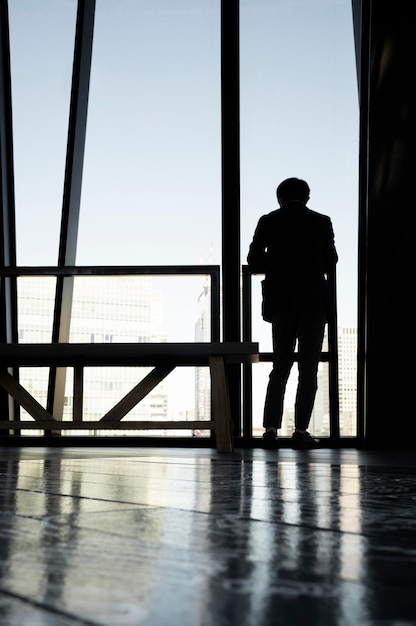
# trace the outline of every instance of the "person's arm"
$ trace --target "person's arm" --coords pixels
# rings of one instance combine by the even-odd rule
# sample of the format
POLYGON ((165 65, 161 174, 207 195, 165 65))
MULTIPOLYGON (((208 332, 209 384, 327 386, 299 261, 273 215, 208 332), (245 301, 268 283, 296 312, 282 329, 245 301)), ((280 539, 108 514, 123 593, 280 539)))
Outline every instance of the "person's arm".
POLYGON ((254 234, 252 242, 251 242, 247 258, 247 262, 250 268, 253 273, 264 273, 266 268, 267 245, 265 238, 266 229, 265 228, 265 219, 263 216, 259 221, 254 234))
POLYGON ((327 243, 325 253, 325 273, 328 274, 332 272, 335 266, 338 261, 338 256, 335 245, 335 241, 333 227, 330 218, 327 219, 328 228, 327 243))

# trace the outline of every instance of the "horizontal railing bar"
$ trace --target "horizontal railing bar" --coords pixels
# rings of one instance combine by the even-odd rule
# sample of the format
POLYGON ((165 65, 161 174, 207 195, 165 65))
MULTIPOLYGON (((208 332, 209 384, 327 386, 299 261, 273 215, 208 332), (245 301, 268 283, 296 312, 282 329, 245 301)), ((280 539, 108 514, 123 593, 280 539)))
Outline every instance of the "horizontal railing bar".
POLYGON ((216 427, 214 420, 200 421, 179 421, 175 422, 171 421, 121 421, 117 420, 113 421, 83 421, 79 422, 50 420, 41 422, 24 420, 20 421, 16 420, 10 421, 4 420, 0 420, 0 429, 25 429, 48 430, 86 430, 90 429, 105 430, 156 430, 163 429, 170 430, 174 429, 207 430, 212 430, 216 427))
MULTIPOLYGON (((259 352, 258 355, 258 361, 261 362, 272 362, 274 357, 272 352, 259 352)), ((323 362, 329 362, 331 358, 331 356, 329 352, 323 351, 325 352, 321 352, 320 361, 323 362)), ((294 353, 294 361, 298 361, 298 353, 294 353)))
POLYGON ((60 343, 32 344, 28 343, 14 344, 0 344, 0 358, 4 366, 78 366, 148 366, 170 362, 178 366, 196 366, 204 364, 208 365, 211 357, 218 356, 224 357, 227 362, 253 362, 258 360, 258 342, 186 342, 182 343, 60 343))
POLYGON ((30 266, 12 267, 4 266, 0 267, 0 276, 16 277, 21 276, 101 276, 142 275, 157 275, 161 276, 178 275, 202 275, 209 274, 213 275, 220 270, 218 265, 189 265, 167 266, 132 266, 66 266, 62 267, 54 266, 30 266))

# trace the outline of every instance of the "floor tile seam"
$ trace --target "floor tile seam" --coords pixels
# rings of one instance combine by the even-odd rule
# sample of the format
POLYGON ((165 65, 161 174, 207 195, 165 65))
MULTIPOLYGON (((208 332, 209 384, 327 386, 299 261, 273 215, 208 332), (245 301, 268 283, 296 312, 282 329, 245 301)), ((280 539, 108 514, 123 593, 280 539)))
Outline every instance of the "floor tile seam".
MULTIPOLYGON (((315 469, 320 467, 328 469, 341 471, 343 467, 347 468, 356 467, 356 473, 352 476, 348 475, 349 479, 355 477, 360 478, 360 470, 371 472, 371 479, 374 473, 379 473, 396 475, 409 475, 409 470, 412 477, 416 471, 416 467, 399 465, 391 466, 386 466, 374 465, 353 463, 334 462, 315 460, 301 461, 294 459, 285 459, 281 461, 264 458, 240 458, 232 460, 216 460, 209 457, 207 467, 233 467, 237 465, 252 465, 260 463, 285 467, 309 466, 315 469)), ((97 462, 109 461, 113 460, 127 467, 131 464, 131 469, 137 469, 138 465, 145 467, 163 466, 168 465, 194 471, 205 469, 195 458, 190 463, 177 462, 170 457, 150 461, 146 458, 127 459, 116 457, 110 459, 106 457, 76 458, 50 459, 60 463, 63 471, 80 471, 85 472, 85 464, 91 464, 97 462)), ((38 466, 45 463, 48 459, 39 458, 37 459, 10 460, 0 461, 0 464, 9 465, 10 462, 22 467, 34 464, 38 466)))
MULTIPOLYGON (((223 454, 219 453, 213 448, 202 449, 198 448, 185 448, 179 450, 175 448, 117 448, 112 450, 108 447, 104 450, 99 448, 62 448, 52 449, 47 447, 41 448, 26 447, 12 448, 0 445, 0 452, 3 452, 13 460, 20 461, 31 461, 60 459, 64 460, 93 458, 98 459, 106 458, 111 459, 145 459, 160 458, 164 456, 182 463, 188 460, 203 459, 209 460, 240 459, 246 459, 248 454, 254 458, 271 458, 268 451, 258 448, 236 448, 230 453, 223 454), (21 455, 27 455, 24 459, 21 455)), ((335 461, 333 457, 335 451, 331 449, 315 451, 299 451, 288 448, 282 448, 273 452, 277 457, 279 453, 290 460, 294 459, 308 461, 311 457, 320 459, 321 463, 327 463, 332 461, 336 463, 357 464, 356 452, 353 458, 349 450, 339 452, 340 458, 335 461)))
MULTIPOLYGON (((212 517, 222 519, 238 519, 239 522, 245 522, 249 525, 254 524, 262 524, 276 528, 281 527, 293 530, 310 531, 318 533, 332 534, 336 536, 348 536, 364 538, 368 538, 376 536, 380 538, 380 533, 365 533, 345 530, 337 528, 328 528, 310 524, 294 523, 277 520, 268 520, 252 517, 239 516, 231 513, 218 515, 209 511, 200 511, 185 509, 175 508, 175 511, 191 514, 197 514, 203 517, 212 517)), ((91 531, 98 535, 117 537, 123 537, 130 540, 132 535, 88 525, 88 523, 77 523, 72 526, 76 528, 80 531, 91 531)), ((18 516, 26 519, 33 520, 44 523, 57 522, 63 524, 71 513, 68 514, 63 513, 59 514, 42 516, 30 515, 18 516)), ((115 513, 132 513, 132 508, 125 508, 125 509, 98 511, 89 511, 82 514, 83 519, 96 515, 100 516, 115 513)), ((149 506, 148 509, 156 511, 167 507, 149 506)), ((160 539, 156 543, 161 544, 160 539)), ((75 513, 76 517, 80 515, 75 513)))
MULTIPOLYGON (((199 511, 194 509, 179 507, 173 507, 169 505, 151 504, 151 503, 126 500, 118 500, 111 498, 105 498, 94 496, 67 494, 59 492, 37 489, 29 489, 20 488, 7 490, 11 493, 24 493, 41 495, 46 496, 54 496, 58 498, 72 499, 76 501, 82 500, 94 502, 104 502, 111 503, 115 505, 119 505, 131 507, 133 506, 141 509, 145 508, 154 509, 165 509, 190 512, 192 511, 198 513, 211 513, 208 511, 199 511)), ((328 497, 334 494, 330 492, 327 492, 328 497)), ((298 502, 295 498, 292 502, 298 502)), ((355 510, 352 506, 350 510, 355 510)), ((19 517, 24 517, 26 516, 19 515, 19 517)), ((31 516, 35 518, 40 516, 31 516)), ((285 502, 289 502, 287 499, 285 502)))
MULTIPOLYGON (((82 515, 83 517, 107 515, 111 514, 128 513, 136 512, 145 510, 150 511, 157 511, 160 507, 149 505, 134 505, 134 508, 131 505, 124 508, 98 510, 88 511, 84 511, 80 514, 79 512, 57 513, 53 514, 12 514, 13 519, 30 520, 45 523, 50 523, 55 521, 62 520, 62 523, 67 523, 67 519, 73 516, 78 517, 82 515)), ((0 513, 0 520, 11 516, 7 513, 0 513)))
MULTIPOLYGON (((33 493, 47 495, 52 495, 66 497, 79 497, 90 498, 90 496, 75 496, 70 493, 66 493, 62 491, 55 491, 39 488, 17 487, 6 485, 2 485, 0 480, 0 490, 3 494, 28 493, 33 493)), ((169 489, 164 490, 170 493, 177 488, 178 481, 183 487, 182 489, 176 489, 181 493, 189 493, 188 484, 195 485, 195 480, 188 480, 167 478, 161 477, 160 481, 168 484, 169 489)), ((92 488, 97 487, 107 487, 109 483, 104 483, 101 481, 90 481, 80 480, 76 483, 87 485, 92 488)), ((208 493, 213 489, 210 481, 198 482, 201 486, 199 493, 208 493)), ((75 481, 70 481, 70 479, 66 479, 63 481, 73 485, 75 481)), ((127 486, 130 490, 134 488, 134 483, 127 486)), ((117 502, 117 500, 112 498, 104 498, 108 500, 117 502)), ((117 483, 112 483, 109 486, 117 487, 117 483)), ((229 487, 229 483, 223 486, 225 487, 229 487)), ((148 475, 147 477, 143 477, 143 479, 149 479, 148 475)))
MULTIPOLYGON (((87 472, 81 469, 70 472, 66 471, 66 475, 53 473, 49 476, 37 476, 30 473, 24 473, 20 472, 15 476, 15 480, 43 482, 56 481, 73 483, 77 482, 89 484, 102 484, 104 479, 111 477, 116 477, 122 480, 131 479, 138 481, 150 479, 160 481, 167 481, 188 484, 196 484, 214 486, 221 484, 226 480, 245 484, 251 482, 255 487, 267 486, 263 476, 258 476, 257 468, 244 468, 244 472, 234 474, 220 473, 214 477, 210 476, 196 476, 189 471, 189 476, 172 474, 164 475, 155 475, 151 473, 115 473, 110 471, 102 472, 87 472)), ((289 475, 284 477, 285 489, 297 489, 296 485, 290 483, 292 478, 294 484, 300 480, 306 480, 314 490, 321 491, 323 486, 318 481, 327 479, 331 483, 342 482, 342 478, 334 477, 323 474, 315 474, 311 477, 305 474, 299 475, 289 475)), ((10 474, 4 475, 0 474, 0 484, 5 486, 13 480, 10 474)), ((354 493, 350 485, 344 484, 344 492, 348 489, 348 493, 354 493)), ((356 477, 346 477, 345 482, 352 480, 360 480, 356 477)), ((273 480, 277 483, 277 475, 271 474, 273 480)), ((406 485, 404 480, 399 486, 406 485)), ((373 485, 373 491, 379 485, 373 485)), ((328 487, 327 491, 334 491, 328 487)))
POLYGON ((159 507, 164 509, 169 508, 169 510, 179 512, 197 514, 204 516, 223 518, 237 518, 241 521, 251 523, 268 524, 274 526, 282 526, 292 528, 296 528, 314 530, 321 532, 328 532, 340 535, 349 535, 357 537, 365 536, 362 532, 352 531, 339 528, 330 528, 308 524, 294 523, 277 520, 263 519, 256 517, 251 517, 243 516, 231 513, 219 513, 215 511, 207 511, 192 509, 188 509, 177 507, 170 507, 159 507))
MULTIPOLYGON (((279 526, 284 526, 295 529, 311 530, 319 532, 331 533, 342 536, 358 537, 364 539, 381 541, 379 540, 387 541, 396 540, 398 535, 390 533, 392 531, 354 531, 341 528, 331 528, 307 524, 277 521, 278 522, 269 522, 279 526)), ((409 554, 414 552, 412 550, 408 550, 409 554)), ((257 521, 266 521, 258 519, 257 521)), ((396 547, 393 543, 393 548, 396 547)), ((256 521, 254 518, 252 521, 256 521)), ((416 548, 415 553, 416 555, 416 548)))
MULTIPOLYGON (((386 539, 397 536, 387 531, 381 532, 356 531, 340 528, 333 528, 310 524, 288 522, 280 520, 269 520, 253 517, 240 516, 239 519, 243 521, 270 524, 274 526, 282 526, 295 529, 313 530, 318 532, 333 533, 339 535, 346 536, 359 537, 365 539, 386 539)), ((206 512, 209 516, 211 514, 219 516, 216 513, 206 512)), ((228 517, 237 517, 239 516, 229 514, 228 517)))
MULTIPOLYGON (((114 460, 145 460, 148 462, 153 462, 158 458, 160 459, 167 458, 182 464, 188 461, 201 460, 211 460, 220 457, 215 449, 201 450, 197 448, 192 450, 192 455, 188 449, 184 449, 183 454, 178 454, 175 449, 169 449, 157 448, 153 449, 142 448, 127 450, 122 449, 112 452, 97 448, 88 449, 72 450, 65 448, 54 449, 52 454, 50 448, 12 448, 0 445, 0 454, 3 453, 1 462, 33 462, 49 460, 51 461, 58 460, 66 461, 79 460, 83 461, 88 459, 95 460, 105 459, 114 460)), ((227 453, 227 457, 231 458, 233 455, 227 453)))
MULTIPOLYGON (((129 473, 124 474, 120 473, 115 474, 109 471, 100 473, 94 472, 87 475, 85 471, 80 470, 66 476, 58 475, 52 475, 49 477, 37 476, 30 474, 23 474, 19 472, 15 479, 48 483, 53 481, 89 484, 94 485, 109 484, 103 482, 103 478, 114 477, 122 479, 134 479, 134 481, 143 481, 151 479, 153 481, 166 482, 186 485, 200 485, 210 487, 224 484, 224 480, 231 477, 219 475, 217 481, 209 477, 203 478, 190 474, 189 477, 176 475, 154 475, 150 473, 133 474, 129 473)), ((231 481, 246 484, 252 481, 252 476, 247 470, 243 476, 238 475, 232 476, 230 480, 227 484, 229 485, 231 481)), ((4 488, 16 490, 4 483, 4 488)), ((253 483, 255 487, 264 486, 258 483, 253 483)), ((0 473, 0 487, 2 487, 2 476, 0 473)), ((9 483, 11 479, 9 474, 6 478, 9 483)), ((23 486, 18 489, 25 489, 23 486)))
POLYGON ((350 535, 356 537, 362 537, 363 533, 357 531, 353 531, 340 528, 325 527, 317 525, 301 523, 286 522, 281 520, 274 521, 266 520, 262 520, 258 518, 250 518, 250 521, 265 522, 271 523, 275 526, 280 526, 289 528, 307 530, 311 530, 319 532, 331 533, 344 536, 350 535))
POLYGON ((410 467, 416 471, 415 455, 413 454, 406 455, 411 462, 410 466, 406 458, 400 457, 400 459, 391 459, 391 454, 388 450, 383 455, 379 455, 375 458, 368 455, 359 455, 355 458, 345 456, 334 459, 332 453, 326 458, 322 454, 322 449, 318 451, 302 450, 303 451, 281 449, 279 450, 258 450, 259 454, 253 455, 252 459, 267 459, 267 462, 278 462, 279 456, 283 457, 283 462, 302 464, 318 463, 324 465, 331 465, 348 467, 355 466, 359 467, 380 468, 387 471, 391 468, 404 469, 410 467), (389 465, 394 462, 396 465, 389 465))
MULTIPOLYGON (((253 517, 241 516, 230 513, 220 513, 213 511, 208 511, 179 507, 157 505, 153 504, 124 501, 117 501, 100 498, 92 498, 85 496, 76 496, 48 493, 48 495, 58 495, 62 497, 67 497, 79 499, 123 505, 121 508, 96 511, 86 511, 81 514, 84 516, 101 515, 106 514, 127 512, 143 510, 151 511, 168 510, 172 512, 183 513, 205 516, 216 518, 228 517, 237 518, 241 521, 248 523, 255 523, 268 524, 272 526, 281 526, 291 528, 295 528, 313 530, 320 532, 329 532, 341 535, 364 536, 380 536, 380 533, 365 533, 345 530, 338 528, 331 528, 308 524, 293 523, 280 520, 270 520, 253 517)), ((50 521, 62 518, 64 520, 73 514, 72 513, 59 513, 50 515, 46 514, 40 515, 23 515, 13 513, 13 517, 43 521, 50 521)))
MULTIPOLYGON (((275 527, 283 527, 294 529, 308 530, 320 533, 331 533, 336 535, 358 537, 365 539, 382 539, 386 541, 390 539, 397 537, 389 531, 353 531, 341 528, 334 528, 302 523, 287 522, 280 520, 270 520, 253 517, 240 516, 232 513, 219 514, 215 512, 185 508, 147 504, 129 503, 123 503, 119 503, 127 505, 121 508, 96 511, 88 511, 82 512, 82 517, 99 516, 113 514, 137 512, 145 510, 149 512, 163 511, 167 509, 173 513, 174 512, 218 518, 232 518, 248 524, 254 523, 269 525, 275 527)), ((59 513, 51 515, 19 515, 13 514, 13 517, 44 522, 49 522, 61 519, 64 521, 73 514, 79 517, 79 513, 59 513)), ((105 534, 119 536, 121 533, 116 533, 83 525, 76 525, 78 529, 91 530, 105 534)), ((9 515, 0 513, 0 518, 9 515)), ((114 501, 102 500, 105 502, 110 502, 114 503, 114 501)))
MULTIPOLYGON (((364 496, 360 491, 340 491, 335 492, 329 489, 323 490, 319 486, 313 487, 309 488, 307 493, 317 495, 331 503, 337 502, 339 498, 356 497, 361 497, 360 510, 384 509, 392 504, 399 505, 400 510, 406 511, 410 505, 414 504, 416 496, 405 491, 397 494, 381 493, 373 493, 370 491, 364 496)), ((119 500, 112 498, 103 498, 99 497, 77 495, 44 489, 39 489, 19 487, 17 488, 0 484, 0 490, 3 494, 28 493, 50 496, 96 500, 118 503, 136 504, 138 503, 128 500, 119 500)), ((289 486, 278 486, 273 492, 285 502, 298 502, 298 498, 288 498, 289 493, 298 493, 298 488, 289 486)), ((255 489, 268 489, 267 485, 252 482, 249 477, 238 482, 247 486, 249 484, 255 489)), ((172 482, 179 482, 185 486, 189 483, 194 484, 194 481, 188 480, 168 478, 171 487, 168 491, 172 491, 172 482)), ((212 485, 209 481, 205 481, 201 484, 207 487, 206 494, 210 493, 212 489, 212 485)), ((91 481, 88 484, 92 486, 97 485, 102 486, 102 482, 91 481)), ((217 490, 220 487, 229 488, 229 483, 223 484, 217 485, 217 490)), ((166 483, 166 479, 162 477, 160 480, 166 483)), ((188 489, 183 489, 183 493, 188 493, 188 489)), ((346 509, 352 509, 357 508, 345 506, 346 509)), ((79 481, 84 484, 86 481, 79 481)), ((69 479, 65 482, 70 482, 69 479)))
MULTIPOLYGON (((137 469, 138 465, 144 468, 151 467, 164 467, 167 465, 185 470, 194 471, 211 468, 211 459, 208 459, 210 463, 203 466, 195 460, 195 462, 189 463, 177 462, 170 458, 151 461, 142 458, 138 459, 122 459, 118 458, 110 459, 106 457, 95 458, 69 459, 54 459, 52 460, 60 464, 60 471, 86 472, 85 464, 90 464, 101 463, 113 460, 118 464, 122 464, 124 468, 129 468, 127 475, 137 469)), ((43 466, 47 459, 40 458, 38 459, 28 459, 12 461, 16 466, 25 467, 32 465, 43 466)), ((249 462, 246 460, 239 460, 226 463, 222 461, 220 466, 227 467, 249 462)), ((3 461, 3 465, 9 465, 11 461, 3 461)), ((96 472, 97 473, 111 473, 109 472, 96 472)), ((0 459, 0 468, 2 463, 0 459)), ((4 473, 10 473, 5 471, 4 473)))
POLYGON ((70 498, 76 500, 86 500, 96 502, 106 502, 110 503, 130 506, 134 506, 142 508, 146 507, 153 508, 162 508, 157 505, 150 504, 138 502, 134 502, 127 500, 118 500, 111 498, 103 498, 88 496, 69 494, 58 493, 52 491, 42 490, 26 489, 21 488, 13 490, 12 489, 13 493, 19 492, 28 493, 35 493, 40 495, 49 496, 54 496, 64 498, 70 498))
MULTIPOLYGON (((160 451, 167 455, 169 462, 174 461, 182 465, 185 461, 189 459, 193 462, 198 459, 211 460, 217 460, 215 450, 211 453, 207 454, 207 450, 203 450, 203 455, 199 455, 200 449, 192 450, 192 455, 190 455, 188 449, 184 449, 184 455, 179 455, 174 459, 176 452, 171 449, 163 449, 147 450, 145 455, 140 447, 139 452, 129 450, 128 453, 122 449, 113 452, 109 454, 102 451, 94 455, 95 449, 91 450, 91 457, 82 449, 69 451, 72 455, 65 453, 61 456, 62 460, 72 460, 77 459, 83 461, 87 459, 99 459, 130 460, 134 461, 138 459, 146 463, 153 462, 149 456, 161 457, 160 451)), ((351 458, 351 455, 342 451, 344 458, 333 460, 333 450, 326 450, 323 452, 331 452, 327 459, 322 456, 322 449, 314 462, 324 465, 331 464, 337 466, 347 466, 355 465, 361 468, 366 467, 376 468, 383 467, 384 470, 397 471, 406 467, 411 467, 416 470, 415 464, 398 463, 394 466, 386 465, 386 457, 379 459, 380 455, 378 451, 375 459, 367 454, 363 457, 362 451, 357 450, 357 458, 351 458)), ((285 459, 283 462, 301 464, 310 464, 311 460, 307 451, 301 455, 296 453, 300 451, 283 450, 285 459)), ((22 462, 44 461, 50 458, 51 460, 56 459, 55 455, 48 456, 49 449, 46 448, 41 455, 33 455, 29 458, 5 459, 5 462, 11 461, 22 462)), ((271 463, 271 457, 264 455, 264 450, 250 450, 251 454, 251 460, 264 460, 271 463)), ((238 456, 238 461, 248 460, 244 455, 245 449, 237 450, 238 456)), ((5 449, 8 454, 10 449, 6 446, 0 446, 0 451, 5 449)), ((160 463, 165 463, 167 459, 161 459, 160 463)), ((276 457, 274 457, 272 462, 276 462, 276 457)), ((28 450, 33 450, 29 446, 28 450)))
MULTIPOLYGON (((39 482, 47 482, 50 480, 57 480, 63 482, 77 482, 87 484, 103 484, 103 479, 116 476, 121 479, 145 480, 152 479, 166 482, 167 480, 181 482, 186 484, 190 483, 195 484, 196 481, 195 476, 184 477, 176 476, 155 476, 149 473, 136 474, 130 473, 123 474, 119 473, 115 474, 111 472, 99 472, 90 473, 87 477, 85 471, 74 471, 72 476, 53 475, 49 477, 37 476, 30 474, 24 474, 20 473, 16 475, 16 479, 25 480, 33 480, 39 482), (92 477, 96 477, 95 481, 92 477)), ((211 485, 212 481, 208 478, 202 480, 198 479, 197 482, 203 484, 211 485)), ((10 482, 11 478, 9 474, 6 479, 10 482)), ((2 477, 0 472, 0 487, 2 477)))
POLYGON ((74 621, 74 624, 81 626, 102 626, 102 622, 93 621, 54 606, 40 601, 33 597, 28 597, 11 590, 0 587, 0 593, 7 597, 21 602, 32 607, 35 607, 47 613, 59 616, 74 621))
MULTIPOLYGON (((151 479, 153 484, 159 483, 158 488, 163 492, 168 492, 189 493, 195 490, 200 494, 207 494, 212 492, 212 484, 209 480, 197 482, 199 488, 195 489, 196 480, 167 477, 157 477, 141 476, 133 478, 138 479, 128 484, 123 488, 132 490, 143 485, 147 480, 151 479), (192 489, 188 488, 192 485, 192 489)), ((55 495, 70 496, 73 495, 62 490, 58 492, 45 488, 35 488, 2 484, 0 476, 0 492, 4 495, 22 492, 27 493, 35 493, 47 495, 55 495)), ((60 489, 64 486, 63 483, 67 483, 67 485, 84 485, 91 489, 98 488, 116 488, 118 485, 117 481, 112 483, 95 480, 86 480, 80 479, 76 481, 69 479, 56 478, 60 484, 56 486, 60 489)), ((226 488, 230 488, 230 482, 222 485, 217 485, 226 488)), ((247 481, 238 481, 238 485, 243 484, 247 487, 247 481)), ((51 480, 41 482, 56 482, 51 480)), ((258 489, 261 485, 254 485, 258 489)))

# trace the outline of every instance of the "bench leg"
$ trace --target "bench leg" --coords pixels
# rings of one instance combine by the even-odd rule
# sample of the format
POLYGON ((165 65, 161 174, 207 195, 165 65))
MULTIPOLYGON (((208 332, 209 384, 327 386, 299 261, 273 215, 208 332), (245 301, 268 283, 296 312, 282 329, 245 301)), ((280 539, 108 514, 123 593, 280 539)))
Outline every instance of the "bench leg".
POLYGON ((84 369, 80 366, 76 366, 73 370, 73 422, 83 422, 83 399, 84 377, 84 369))
POLYGON ((228 389, 224 361, 223 357, 210 357, 209 361, 211 377, 212 399, 212 408, 215 425, 216 446, 217 452, 233 452, 233 446, 231 414, 228 389))

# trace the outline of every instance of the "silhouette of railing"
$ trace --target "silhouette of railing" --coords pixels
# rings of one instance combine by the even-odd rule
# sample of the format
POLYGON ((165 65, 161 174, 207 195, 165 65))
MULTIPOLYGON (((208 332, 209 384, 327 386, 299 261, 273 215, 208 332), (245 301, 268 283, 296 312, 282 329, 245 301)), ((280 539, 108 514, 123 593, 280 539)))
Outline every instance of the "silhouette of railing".
MULTIPOLYGON (((49 277, 56 278, 93 277, 142 276, 157 276, 161 277, 174 276, 178 277, 195 276, 204 276, 209 277, 210 283, 210 335, 207 340, 217 344, 220 340, 220 267, 215 265, 178 265, 176 266, 67 266, 63 267, 57 266, 33 267, 4 267, 0 268, 1 287, 4 288, 5 281, 15 281, 20 277, 49 277)), ((1 404, 7 408, 3 412, 2 419, 9 419, 15 423, 20 420, 20 404, 7 401, 7 392, 0 388, 0 395, 6 401, 1 404)), ((13 374, 15 379, 19 380, 19 364, 14 360, 13 368, 6 366, 13 374)), ((62 407, 58 407, 57 414, 63 409, 64 397, 62 399, 62 407)), ((51 376, 49 382, 48 397, 51 390, 51 376)), ((49 372, 57 368, 52 363, 49 372)), ((17 436, 20 431, 11 429, 17 436)), ((67 313, 70 316, 71 304, 67 313)), ((8 434, 3 428, 3 434, 8 434)))
POLYGON ((24 277, 36 277, 47 276, 52 277, 101 276, 126 276, 130 275, 143 276, 199 276, 209 276, 211 293, 211 341, 220 341, 220 267, 216 265, 161 265, 155 266, 66 266, 62 267, 54 266, 38 266, 4 267, 0 268, 0 278, 9 277, 13 278, 24 277))
MULTIPOLYGON (((220 324, 221 313, 220 267, 215 265, 182 265, 180 266, 78 266, 56 267, 52 266, 38 267, 6 267, 0 268, 0 276, 2 281, 6 278, 52 276, 50 277, 101 276, 108 276, 112 277, 132 275, 141 276, 183 276, 198 275, 210 277, 210 315, 211 323, 210 342, 220 342, 221 328, 220 324)), ((338 387, 337 306, 328 323, 328 350, 321 353, 321 361, 328 363, 330 414, 329 420, 330 440, 335 446, 340 437, 338 387)), ((242 439, 248 442, 253 440, 252 405, 253 401, 252 390, 252 364, 244 363, 243 368, 242 422, 241 429, 242 439)), ((246 264, 242 266, 242 333, 241 342, 252 343, 252 273, 246 264)), ((270 352, 259 353, 259 362, 272 362, 273 356, 270 352)), ((329 277, 330 284, 336 304, 336 273, 329 277)), ((1 389, 0 393, 6 393, 1 389)))

